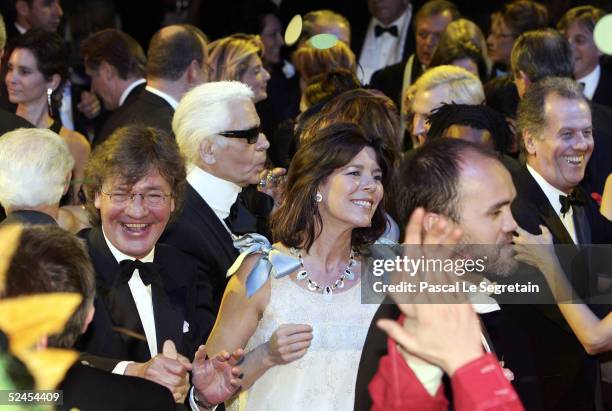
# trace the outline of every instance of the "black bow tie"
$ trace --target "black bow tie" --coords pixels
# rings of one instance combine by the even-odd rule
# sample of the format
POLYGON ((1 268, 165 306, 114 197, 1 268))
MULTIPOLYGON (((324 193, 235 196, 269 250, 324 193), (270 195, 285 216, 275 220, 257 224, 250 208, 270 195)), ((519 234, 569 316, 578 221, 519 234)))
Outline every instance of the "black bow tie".
POLYGON ((564 215, 569 211, 570 207, 575 206, 582 206, 586 204, 585 200, 580 193, 573 191, 569 196, 559 195, 559 199, 561 206, 560 212, 564 215))
POLYGON ((224 220, 225 223, 230 230, 232 230, 232 226, 234 225, 238 218, 240 204, 244 202, 244 201, 242 197, 242 193, 239 193, 233 205, 231 206, 229 215, 224 220))
POLYGON ((127 283, 131 278, 135 270, 138 269, 140 277, 144 284, 148 285, 158 280, 159 278, 159 272, 157 264, 153 263, 145 263, 139 260, 124 260, 120 262, 121 272, 121 279, 127 283))
POLYGON ((398 35, 398 27, 395 25, 387 27, 379 26, 381 25, 376 25, 374 29, 375 37, 377 37, 381 36, 384 32, 388 32, 391 36, 397 37, 398 35))

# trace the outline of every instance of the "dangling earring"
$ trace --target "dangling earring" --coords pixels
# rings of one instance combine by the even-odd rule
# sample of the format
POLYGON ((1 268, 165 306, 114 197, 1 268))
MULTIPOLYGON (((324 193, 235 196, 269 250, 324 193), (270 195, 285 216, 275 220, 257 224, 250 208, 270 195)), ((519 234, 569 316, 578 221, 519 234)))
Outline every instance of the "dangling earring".
POLYGON ((315 200, 318 204, 319 203, 321 202, 323 198, 321 193, 317 192, 315 196, 315 200))
POLYGON ((52 97, 53 89, 49 88, 47 90, 47 99, 48 109, 48 113, 50 117, 53 117, 52 101, 52 97))

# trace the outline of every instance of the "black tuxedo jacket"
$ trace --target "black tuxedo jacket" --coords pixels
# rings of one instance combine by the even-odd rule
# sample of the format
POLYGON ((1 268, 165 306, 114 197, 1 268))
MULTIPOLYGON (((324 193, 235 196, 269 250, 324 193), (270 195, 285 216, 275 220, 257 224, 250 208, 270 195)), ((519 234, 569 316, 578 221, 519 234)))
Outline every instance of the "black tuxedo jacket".
POLYGON ((601 66, 600 78, 596 89, 592 99, 593 102, 612 108, 612 73, 605 66, 601 66))
POLYGON ((171 411, 177 409, 171 393, 167 388, 146 379, 115 374, 89 366, 78 363, 70 368, 58 389, 63 391, 63 405, 58 407, 59 410, 69 410, 75 408, 88 411, 102 411, 113 410, 117 411, 140 410, 171 411))
POLYGON ((57 225, 57 222, 50 216, 48 214, 37 211, 29 210, 18 210, 13 212, 5 219, 1 221, 0 225, 16 224, 47 225, 57 225))
MULTIPOLYGON (((519 226, 535 235, 540 233, 539 225, 544 225, 550 230, 555 244, 573 244, 573 241, 543 191, 528 171, 526 166, 522 166, 519 170, 511 174, 518 194, 512 205, 512 213, 519 226)), ((576 189, 580 191, 586 200, 585 213, 589 223, 590 235, 589 244, 607 244, 612 242, 612 223, 603 217, 599 211, 598 206, 579 185, 576 189)))
POLYGON ((586 190, 589 195, 594 192, 602 194, 606 178, 612 171, 612 108, 595 103, 591 103, 591 109, 593 130, 594 148, 592 155, 587 165, 585 176, 580 185, 586 190))
MULTIPOLYGON (((480 315, 480 318, 489 338, 493 350, 500 361, 504 361, 504 367, 509 369, 515 374, 515 379, 512 383, 527 411, 539 411, 543 409, 541 396, 537 384, 534 353, 531 349, 528 337, 516 322, 516 317, 502 307, 502 310, 480 315)), ((355 411, 370 411, 372 401, 368 391, 368 385, 378 369, 380 358, 387 354, 387 335, 375 325, 379 319, 398 319, 400 311, 390 298, 386 297, 374 316, 367 334, 359 365, 356 383, 355 404, 355 411)), ((452 390, 445 377, 444 380, 446 395, 452 405, 452 390)))
MULTIPOLYGON (((592 410, 596 401, 595 388, 598 382, 598 363, 595 357, 589 356, 578 341, 561 314, 556 305, 510 305, 510 311, 523 326, 525 331, 530 337, 535 355, 540 388, 545 410, 592 410)), ((594 280, 588 268, 580 259, 577 246, 573 252, 573 241, 542 190, 524 165, 513 177, 518 194, 512 205, 513 215, 519 226, 532 233, 540 233, 539 225, 545 225, 551 233, 555 244, 568 244, 567 255, 560 255, 561 264, 567 269, 571 265, 580 268, 567 276, 578 293, 583 297, 593 289, 594 280)), ((611 223, 601 216, 596 205, 591 199, 587 197, 587 204, 584 209, 589 228, 587 232, 588 243, 606 243, 610 241, 611 223)), ((590 306, 597 314, 607 313, 609 306, 590 306)))
POLYGON ((161 241, 172 245, 195 258, 204 266, 206 271, 210 276, 210 280, 213 290, 213 307, 217 312, 227 283, 226 273, 238 256, 238 251, 234 248, 232 238, 223 224, 203 198, 199 195, 191 185, 188 183, 182 210, 173 223, 169 225, 162 236, 161 241))
MULTIPOLYGON (((112 298, 109 292, 116 277, 120 272, 120 267, 109 249, 103 236, 101 227, 81 231, 78 235, 85 239, 96 274, 96 284, 95 315, 85 334, 80 338, 77 344, 78 349, 91 355, 105 358, 86 358, 98 368, 112 370, 118 361, 125 360, 144 362, 151 358, 147 342, 116 331, 113 327, 120 327, 145 336, 144 330, 134 300, 128 287, 122 288, 112 298)), ((154 262, 160 266, 164 294, 158 295, 153 287, 153 304, 158 352, 161 353, 163 342, 168 339, 174 342, 179 352, 191 360, 199 345, 205 341, 215 320, 211 310, 211 290, 207 278, 196 261, 173 247, 159 243, 155 247, 154 262)))
POLYGON ((162 98, 152 93, 145 89, 146 85, 143 83, 134 89, 128 96, 124 104, 115 111, 109 118, 102 128, 93 145, 98 145, 109 137, 116 129, 131 125, 139 125, 158 128, 164 131, 170 135, 172 134, 172 118, 174 114, 174 109, 162 98))
MULTIPOLYGON (((381 91, 388 97, 394 101, 399 111, 401 107, 401 96, 404 74, 407 62, 407 60, 404 61, 381 69, 373 73, 370 83, 371 87, 381 91)), ((413 61, 411 79, 411 84, 413 84, 423 72, 421 63, 415 53, 413 61)))

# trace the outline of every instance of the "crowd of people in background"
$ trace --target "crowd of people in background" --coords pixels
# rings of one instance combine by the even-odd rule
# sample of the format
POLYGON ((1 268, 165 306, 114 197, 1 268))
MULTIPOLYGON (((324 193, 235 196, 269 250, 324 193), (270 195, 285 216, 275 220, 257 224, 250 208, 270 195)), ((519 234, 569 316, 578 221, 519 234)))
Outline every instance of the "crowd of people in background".
MULTIPOLYGON (((606 246, 612 243, 612 61, 594 43, 595 26, 612 8, 606 1, 534 1, 479 2, 439 0, 282 1, 244 0, 209 9, 200 1, 152 2, 149 15, 133 2, 36 0, 4 0, 0 6, 0 201, 0 242, 13 227, 20 227, 12 256, 0 256, 0 303, 48 293, 76 293, 80 302, 61 331, 51 330, 28 349, 73 349, 78 355, 56 387, 64 392, 60 409, 243 410, 526 410, 575 411, 612 410, 612 271, 606 246), (425 292, 408 301, 392 292, 366 302, 371 247, 408 244, 407 250, 458 249, 449 259, 484 256, 487 261, 483 282, 496 286, 538 284, 543 300, 519 300, 511 293, 448 293, 441 302, 425 292), (292 44, 285 44, 287 26, 296 13, 302 24, 292 44), (322 34, 330 41, 324 46, 314 40, 322 34)), ((0 389, 38 389, 35 370, 16 371, 0 360, 0 389)), ((0 358, 25 356, 8 343, 0 337, 0 358)), ((461 281, 473 285, 481 281, 466 275, 461 281)), ((456 280, 437 272, 438 281, 456 280)), ((397 272, 384 279, 394 284, 397 272)))

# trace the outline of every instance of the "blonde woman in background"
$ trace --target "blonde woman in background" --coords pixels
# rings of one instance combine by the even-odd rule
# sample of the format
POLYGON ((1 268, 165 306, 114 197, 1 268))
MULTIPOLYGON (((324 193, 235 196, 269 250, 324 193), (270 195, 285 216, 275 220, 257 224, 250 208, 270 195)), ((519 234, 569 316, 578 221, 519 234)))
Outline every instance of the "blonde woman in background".
POLYGON ((267 85, 270 75, 267 70, 263 67, 262 58, 264 51, 264 47, 260 37, 256 35, 238 34, 219 39, 209 44, 209 57, 208 62, 213 70, 209 76, 209 81, 218 81, 235 80, 247 84, 254 92, 254 102, 257 103, 267 98, 267 85))

